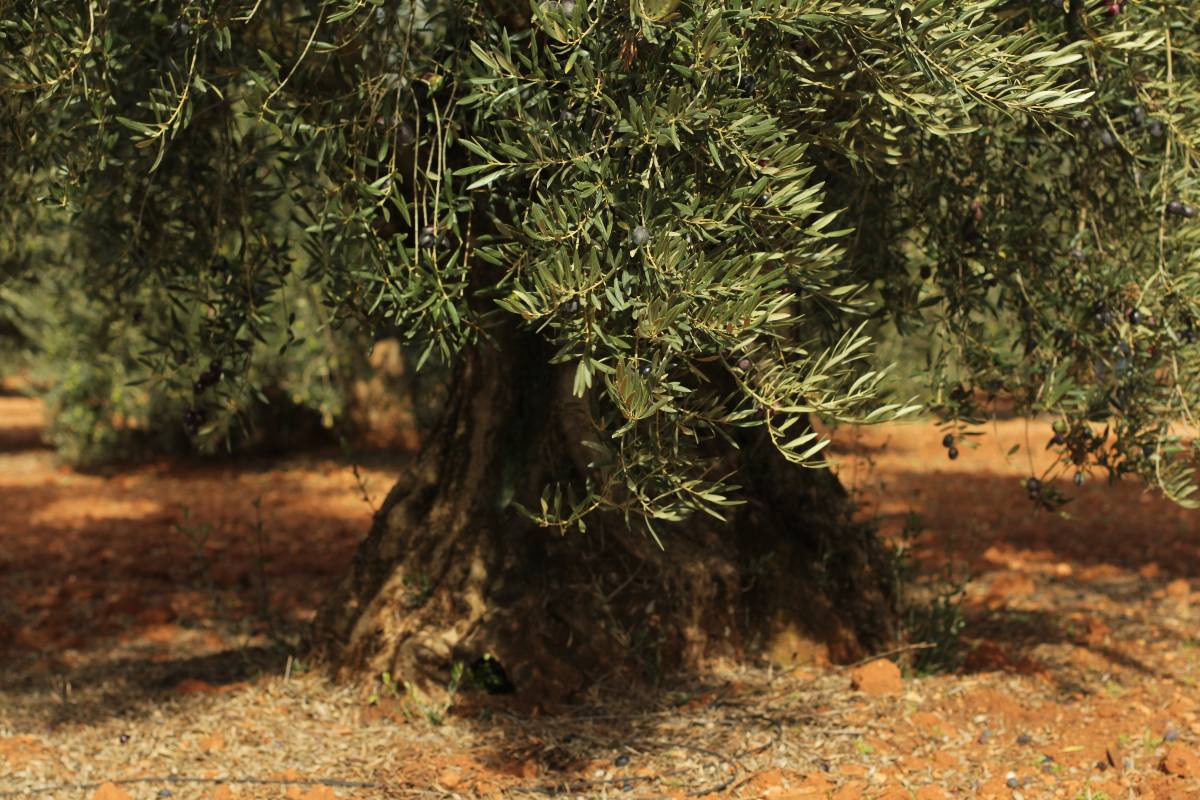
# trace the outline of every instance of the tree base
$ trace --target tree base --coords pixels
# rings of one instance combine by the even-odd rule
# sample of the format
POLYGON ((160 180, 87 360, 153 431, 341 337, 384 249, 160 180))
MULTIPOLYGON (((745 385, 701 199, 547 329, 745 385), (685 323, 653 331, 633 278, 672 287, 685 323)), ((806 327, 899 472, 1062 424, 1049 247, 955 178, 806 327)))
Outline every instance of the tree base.
POLYGON ((701 667, 707 658, 766 656, 779 663, 852 660, 892 642, 896 614, 885 548, 869 528, 851 521, 849 500, 833 474, 789 466, 768 444, 749 442, 743 450, 746 503, 728 526, 699 518, 670 528, 663 552, 647 535, 629 532, 622 520, 595 518, 587 533, 566 535, 537 527, 501 502, 514 447, 524 447, 524 462, 542 465, 524 472, 521 492, 533 489, 573 468, 561 455, 571 450, 559 424, 547 424, 549 403, 537 407, 512 387, 526 386, 542 355, 534 351, 523 365, 473 358, 457 376, 443 422, 413 470, 388 496, 344 581, 317 619, 315 645, 339 675, 397 676, 431 692, 448 685, 455 663, 468 665, 489 654, 502 665, 518 691, 554 701, 579 700, 592 686, 641 684, 653 686, 672 674, 701 667), (532 427, 541 433, 534 444, 514 440, 532 427))

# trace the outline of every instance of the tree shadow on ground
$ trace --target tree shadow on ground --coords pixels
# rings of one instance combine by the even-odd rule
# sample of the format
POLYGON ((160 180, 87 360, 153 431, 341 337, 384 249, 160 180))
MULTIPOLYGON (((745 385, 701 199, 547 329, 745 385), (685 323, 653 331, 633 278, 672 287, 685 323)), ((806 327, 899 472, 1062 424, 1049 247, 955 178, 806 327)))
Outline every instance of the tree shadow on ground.
POLYGON ((145 705, 162 696, 163 687, 186 677, 217 685, 283 669, 287 652, 269 640, 297 643, 324 596, 347 566, 375 508, 395 481, 407 454, 349 459, 314 452, 278 462, 263 459, 154 464, 87 474, 59 467, 49 452, 30 450, 39 430, 0 426, 0 442, 14 441, 13 453, 0 453, 0 689, 7 710, 20 706, 22 698, 72 690, 77 701, 62 704, 71 713, 92 719, 145 705))
POLYGON ((5 426, 0 429, 0 454, 7 453, 16 453, 25 451, 46 450, 51 448, 42 439, 42 427, 34 425, 26 425, 24 426, 5 426))
POLYGON ((9 392, 2 391, 5 385, 0 379, 0 400, 4 403, 0 411, 0 455, 25 451, 38 451, 48 449, 43 439, 44 429, 42 407, 39 401, 15 391, 9 392))
POLYGON ((934 462, 938 468, 895 469, 894 462, 884 470, 885 488, 866 483, 858 492, 885 534, 897 541, 916 523, 917 533, 909 540, 910 552, 927 575, 948 574, 973 581, 963 608, 967 624, 963 634, 975 649, 966 655, 965 673, 994 671, 1044 675, 1065 695, 1083 693, 1076 680, 1081 663, 1163 679, 1172 679, 1144 645, 1187 641, 1185 617, 1172 620, 1162 601, 1170 584, 1200 575, 1200 528, 1197 515, 1148 490, 1134 480, 1111 484, 1097 479, 1077 488, 1070 480, 1060 480, 1056 486, 1072 500, 1056 514, 1032 503, 1018 475, 994 471, 983 455, 954 462, 934 462), (1128 608, 1157 608, 1163 611, 1157 618, 1128 619, 1128 608), (1105 632, 1081 630, 1082 625, 1101 626, 1105 632), (1141 641, 1141 647, 1127 647, 1123 640, 1141 641), (1076 662, 1053 663, 1058 657, 1076 662))
POLYGON ((456 711, 456 719, 490 733, 495 746, 480 754, 481 762, 496 772, 513 771, 535 759, 541 770, 535 785, 523 787, 532 794, 597 796, 606 791, 633 792, 648 782, 673 781, 689 787, 688 796, 703 796, 722 791, 742 779, 737 768, 742 759, 777 745, 787 730, 795 733, 821 720, 804 702, 776 703, 769 717, 761 712, 771 699, 760 685, 755 692, 729 681, 694 678, 672 684, 674 690, 647 693, 611 692, 591 703, 577 705, 549 714, 512 713, 492 699, 475 697, 456 711), (648 772, 644 766, 654 761, 674 767, 648 772), (695 726, 696 717, 710 716, 705 725, 695 726))
POLYGON ((323 592, 346 569, 364 524, 354 516, 320 515, 311 508, 326 501, 331 490, 307 489, 303 500, 268 509, 261 527, 255 521, 252 497, 229 498, 225 511, 210 506, 221 498, 196 496, 192 506, 172 507, 167 499, 134 491, 95 505, 68 492, 47 492, 43 485, 26 488, 6 487, 5 500, 10 512, 24 510, 24 524, 0 537, 0 640, 7 658, 89 649, 115 638, 126 641, 150 634, 161 642, 188 629, 203 630, 216 625, 245 632, 247 624, 263 629, 259 617, 293 628, 311 617, 323 592))
MULTIPOLYGON (((371 507, 357 499, 348 459, 311 454, 281 462, 262 458, 168 463, 74 477, 65 482, 3 487, 9 523, 0 545, 0 675, 33 666, 76 687, 101 686, 100 700, 72 712, 100 716, 155 703, 166 689, 187 677, 219 685, 284 671, 286 650, 271 646, 230 647, 234 634, 264 635, 262 586, 268 585, 267 607, 286 631, 300 630, 344 570, 368 525, 371 507), (114 642, 149 639, 161 644, 138 654, 102 654, 114 642), (167 649, 168 640, 182 640, 212 652, 179 656, 167 649), (261 540, 255 527, 257 497, 261 502, 261 540)), ((894 530, 913 509, 925 525, 914 551, 931 569, 955 559, 976 575, 1020 562, 1038 569, 1067 563, 1076 577, 1054 578, 1065 587, 1107 594, 1114 603, 1140 603, 1170 577, 1200 572, 1200 541, 1186 512, 1164 501, 1146 498, 1134 484, 1082 487, 1067 519, 1034 508, 1013 477, 984 472, 936 470, 890 473, 891 495, 880 507, 882 524, 894 530), (1104 579, 1154 564, 1161 578, 1104 579)), ((1051 611, 994 610, 971 619, 970 636, 995 642, 1018 655, 1042 643, 1083 645, 1134 671, 1153 674, 1153 668, 1104 645, 1083 644, 1060 623, 1065 607, 1051 611)), ((352 461, 377 473, 372 494, 376 504, 394 483, 397 459, 384 453, 352 461)), ((22 683, 0 683, 0 693, 21 692, 22 683)), ((1021 671, 1028 667, 1018 658, 997 668, 1021 671)), ((28 691, 45 692, 50 684, 33 682, 28 691)))
POLYGON ((1128 570, 1149 569, 1162 578, 1200 575, 1200 518, 1194 510, 1184 509, 1132 480, 1110 485, 1097 481, 1079 488, 1059 481, 1061 490, 1073 500, 1058 513, 1044 510, 1032 503, 1016 477, 988 472, 932 470, 925 472, 898 472, 888 475, 888 496, 873 498, 883 530, 894 535, 903 527, 911 511, 918 515, 921 531, 916 540, 914 554, 930 567, 942 567, 952 560, 974 573, 994 569, 1008 561, 1047 565, 1066 563, 1089 579, 1128 570))
POLYGON ((142 715, 149 707, 185 693, 226 691, 265 675, 281 675, 287 667, 288 649, 278 645, 253 645, 203 655, 164 659, 148 656, 131 656, 90 661, 80 666, 53 672, 0 669, 0 695, 6 698, 6 723, 19 729, 56 728, 63 725, 95 725, 108 719, 142 715))

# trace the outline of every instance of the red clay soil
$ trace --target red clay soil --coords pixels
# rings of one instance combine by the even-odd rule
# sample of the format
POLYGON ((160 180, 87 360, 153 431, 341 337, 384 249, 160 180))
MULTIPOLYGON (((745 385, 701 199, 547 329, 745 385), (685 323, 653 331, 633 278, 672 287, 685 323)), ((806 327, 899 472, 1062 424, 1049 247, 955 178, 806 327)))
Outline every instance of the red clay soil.
POLYGON ((1063 486, 1074 499, 1061 516, 1034 508, 1018 481, 1045 465, 1048 423, 1005 420, 950 462, 936 426, 925 422, 837 433, 838 469, 870 515, 893 537, 913 512, 922 522, 912 551, 931 574, 948 569, 966 578, 964 666, 952 674, 916 676, 891 664, 713 665, 711 673, 649 697, 617 698, 602 690, 587 708, 519 710, 505 699, 462 695, 447 709, 382 684, 375 692, 331 685, 291 657, 279 643, 303 629, 366 528, 372 511, 363 492, 377 503, 397 475, 397 465, 360 468, 361 481, 345 459, 312 455, 280 462, 157 463, 92 475, 61 468, 40 442, 41 408, 29 399, 0 395, 0 798, 337 798, 522 796, 775 798, 1200 798, 1200 528, 1197 517, 1131 485, 1063 486))

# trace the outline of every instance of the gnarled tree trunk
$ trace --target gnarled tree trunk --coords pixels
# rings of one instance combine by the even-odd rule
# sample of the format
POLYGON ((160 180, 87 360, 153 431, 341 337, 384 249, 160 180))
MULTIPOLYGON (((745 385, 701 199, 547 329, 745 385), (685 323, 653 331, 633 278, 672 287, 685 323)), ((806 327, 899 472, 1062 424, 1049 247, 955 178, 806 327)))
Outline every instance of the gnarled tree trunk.
POLYGON ((847 497, 833 474, 789 466, 768 443, 748 437, 738 456, 748 502, 727 526, 700 517, 669 529, 663 552, 644 533, 628 530, 620 519, 592 521, 586 534, 563 534, 534 526, 507 503, 512 496, 529 504, 547 482, 577 476, 579 427, 572 422, 570 395, 539 340, 529 337, 466 355, 455 374, 445 411, 411 473, 390 491, 348 573, 317 619, 315 642, 331 663, 344 672, 390 673, 426 686, 444 685, 454 661, 469 663, 488 652, 503 664, 518 689, 567 700, 592 685, 613 679, 655 681, 659 676, 698 665, 705 657, 768 651, 778 660, 804 660, 823 648, 834 661, 855 657, 892 639, 895 610, 883 548, 869 528, 852 522, 847 497))

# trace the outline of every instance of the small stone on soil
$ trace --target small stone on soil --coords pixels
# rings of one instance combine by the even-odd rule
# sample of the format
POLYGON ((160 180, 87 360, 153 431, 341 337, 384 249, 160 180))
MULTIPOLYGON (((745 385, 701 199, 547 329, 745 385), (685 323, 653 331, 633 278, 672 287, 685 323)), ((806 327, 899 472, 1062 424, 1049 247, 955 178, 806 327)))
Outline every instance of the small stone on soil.
POLYGON ((91 797, 91 800, 131 800, 130 795, 122 788, 106 780, 91 797))
POLYGON ((903 689, 903 680, 898 666, 892 661, 885 659, 877 659, 851 670, 851 688, 867 694, 876 696, 888 694, 899 694, 903 689))
POLYGON ((1200 757, 1181 745, 1173 744, 1168 748, 1159 765, 1161 770, 1166 773, 1184 778, 1200 778, 1200 757))
POLYGON ((618 767, 622 767, 627 766, 630 762, 630 757, 626 754, 622 754, 616 758, 614 763, 618 767))
POLYGON ((437 779, 437 783, 444 789, 452 791, 461 784, 462 780, 461 774, 456 769, 448 768, 441 773, 437 779))
POLYGON ((1032 736, 1023 733, 1018 736, 1016 742, 1020 745, 1027 745, 1033 742, 1032 736))

